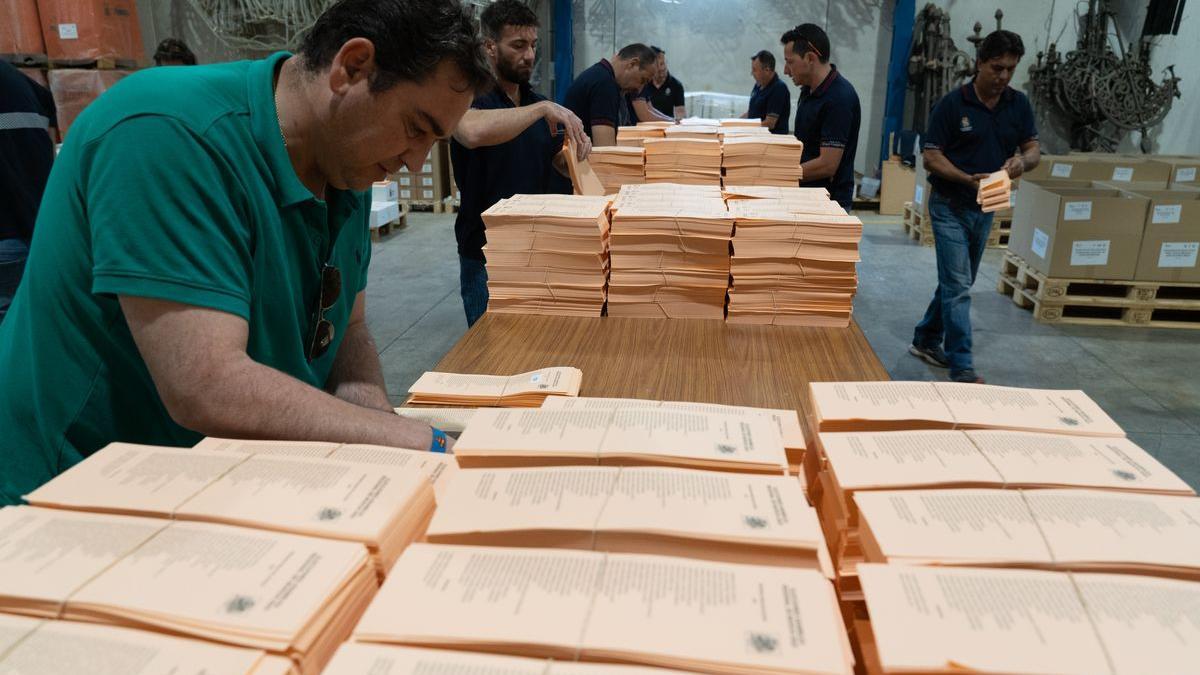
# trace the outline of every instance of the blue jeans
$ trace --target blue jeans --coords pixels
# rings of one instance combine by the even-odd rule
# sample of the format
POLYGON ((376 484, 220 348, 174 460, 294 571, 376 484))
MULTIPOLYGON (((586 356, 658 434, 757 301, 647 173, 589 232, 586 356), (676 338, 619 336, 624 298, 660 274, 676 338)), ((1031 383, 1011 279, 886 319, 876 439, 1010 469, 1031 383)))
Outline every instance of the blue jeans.
POLYGON ((487 284, 487 275, 485 263, 480 260, 460 255, 460 279, 461 293, 468 326, 472 326, 485 312, 487 307, 489 296, 487 284))
POLYGON ((993 214, 981 212, 974 204, 955 204, 935 192, 930 198, 929 205, 937 261, 938 285, 922 321, 915 328, 913 343, 920 347, 935 347, 943 344, 952 374, 973 369, 971 325, 970 320, 970 289, 975 280, 991 229, 993 214))
POLYGON ((23 240, 15 238, 0 239, 0 322, 4 319, 14 297, 23 274, 24 269, 29 250, 28 246, 23 240))

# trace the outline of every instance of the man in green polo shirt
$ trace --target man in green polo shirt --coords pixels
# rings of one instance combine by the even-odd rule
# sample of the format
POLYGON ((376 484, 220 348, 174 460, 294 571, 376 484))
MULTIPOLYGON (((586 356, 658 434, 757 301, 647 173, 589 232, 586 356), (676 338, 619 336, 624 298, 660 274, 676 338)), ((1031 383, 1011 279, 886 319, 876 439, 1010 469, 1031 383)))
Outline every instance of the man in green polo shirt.
POLYGON ((416 171, 437 139, 447 137, 490 78, 470 14, 457 0, 341 0, 321 15, 296 56, 281 53, 264 60, 187 68, 152 69, 132 75, 86 109, 73 126, 49 179, 23 282, 0 332, 0 503, 16 503, 27 492, 112 441, 189 446, 204 436, 314 440, 437 449, 449 445, 442 433, 392 414, 375 345, 366 329, 364 298, 370 252, 367 189, 403 164, 416 171))

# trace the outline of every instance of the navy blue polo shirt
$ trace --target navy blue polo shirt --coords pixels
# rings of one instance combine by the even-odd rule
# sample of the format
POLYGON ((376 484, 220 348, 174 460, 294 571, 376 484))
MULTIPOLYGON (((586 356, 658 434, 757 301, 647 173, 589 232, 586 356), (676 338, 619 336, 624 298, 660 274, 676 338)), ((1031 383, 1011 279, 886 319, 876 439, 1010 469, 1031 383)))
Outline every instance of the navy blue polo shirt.
MULTIPOLYGON (((940 150, 955 167, 968 174, 989 173, 999 170, 1021 145, 1038 137, 1034 115, 1027 96, 1007 86, 993 109, 989 109, 979 98, 972 81, 945 95, 932 110, 922 148, 940 150)), ((970 186, 944 179, 931 173, 930 182, 935 191, 957 203, 964 203, 976 206, 976 190, 970 186)))
MULTIPOLYGON (((540 194, 563 191, 561 187, 570 183, 561 180, 553 164, 554 156, 562 149, 563 133, 552 135, 548 124, 542 119, 538 119, 515 138, 505 143, 469 149, 452 139, 450 149, 454 177, 461 195, 460 209, 456 217, 455 230, 459 255, 484 261, 482 249, 486 242, 485 228, 480 214, 500 200, 518 194, 540 194)), ((489 93, 477 97, 471 106, 477 109, 499 109, 516 107, 505 92, 497 87, 489 93)), ((520 87, 520 106, 530 105, 545 99, 525 84, 520 87)))
POLYGON ((826 78, 816 88, 802 87, 795 122, 795 136, 804 143, 802 161, 807 162, 817 158, 822 147, 841 148, 843 152, 839 165, 831 177, 819 180, 802 182, 804 187, 824 187, 830 192, 831 198, 849 212, 853 198, 854 184, 853 169, 861 120, 861 107, 856 91, 834 65, 826 78))
POLYGON ((0 239, 20 239, 26 242, 31 240, 33 227, 54 157, 54 146, 47 129, 57 126, 55 108, 51 92, 22 73, 6 62, 0 62, 0 239))
POLYGON ((592 138, 592 127, 599 125, 613 127, 633 125, 631 104, 621 90, 616 80, 613 68, 606 58, 586 69, 577 76, 568 89, 562 104, 576 114, 582 122, 585 132, 592 138))
POLYGON ((685 96, 684 87, 678 79, 669 74, 661 87, 656 87, 653 81, 649 82, 638 96, 638 98, 647 100, 657 110, 664 115, 674 117, 674 107, 685 107, 685 96))
POLYGON ((789 124, 791 97, 788 87, 776 74, 771 82, 765 88, 756 83, 751 92, 747 117, 753 119, 764 119, 769 115, 778 115, 778 119, 771 132, 777 134, 789 134, 789 124))

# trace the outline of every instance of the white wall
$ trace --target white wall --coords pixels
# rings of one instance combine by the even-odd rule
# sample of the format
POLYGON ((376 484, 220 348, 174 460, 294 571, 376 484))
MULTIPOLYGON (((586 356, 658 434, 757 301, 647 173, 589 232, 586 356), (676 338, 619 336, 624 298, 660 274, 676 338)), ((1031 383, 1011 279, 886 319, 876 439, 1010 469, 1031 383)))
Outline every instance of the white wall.
MULTIPOLYGON (((657 0, 574 0, 575 72, 579 72, 625 44, 638 41, 655 44, 666 50, 672 71, 688 90, 748 94, 754 83, 749 74, 749 57, 760 49, 771 49, 781 62, 780 34, 798 23, 811 22, 823 26, 831 37, 833 61, 858 91, 864 114, 855 169, 871 175, 877 167, 888 63, 890 56, 894 0, 677 0, 678 4, 657 0)), ((1052 40, 1062 52, 1074 49, 1077 32, 1076 11, 1084 11, 1086 4, 1067 0, 938 0, 933 3, 950 11, 952 36, 960 49, 971 53, 970 37, 975 21, 981 22, 984 35, 995 28, 994 12, 999 5, 1004 11, 1003 27, 1022 35, 1027 51, 1012 85, 1028 93, 1028 68, 1052 40)), ((1154 138, 1156 153, 1200 154, 1200 78, 1188 74, 1200 72, 1200 9, 1188 6, 1179 36, 1160 38, 1153 60, 1156 73, 1169 63, 1175 63, 1183 94, 1154 138)), ((1115 0, 1125 43, 1140 31, 1146 3, 1135 0, 1115 0)), ((1059 126, 1039 110, 1039 124, 1045 145, 1058 152, 1067 149, 1059 126)), ((1136 135, 1122 144, 1122 150, 1135 150, 1136 135)), ((927 3, 918 1, 918 12, 927 3)))

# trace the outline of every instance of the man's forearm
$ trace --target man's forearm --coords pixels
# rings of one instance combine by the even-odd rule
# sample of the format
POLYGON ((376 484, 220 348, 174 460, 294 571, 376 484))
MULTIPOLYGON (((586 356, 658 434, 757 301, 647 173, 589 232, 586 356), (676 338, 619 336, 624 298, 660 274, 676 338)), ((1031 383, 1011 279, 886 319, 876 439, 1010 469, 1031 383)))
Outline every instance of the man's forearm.
POLYGON ((348 326, 340 346, 325 389, 342 400, 359 406, 391 412, 392 408, 388 397, 375 342, 371 336, 365 322, 352 322, 348 326))
POLYGON ((454 138, 466 147, 471 148, 503 144, 517 137, 533 124, 542 118, 544 114, 539 104, 505 109, 490 109, 486 110, 472 109, 465 114, 454 131, 454 138))
POLYGON ((1034 142, 1032 146, 1021 153, 1023 165, 1023 172, 1027 172, 1037 167, 1040 162, 1041 153, 1039 144, 1034 142))
POLYGON ((923 153, 924 165, 928 172, 946 180, 964 184, 973 184, 973 178, 953 165, 941 152, 928 150, 923 153))

